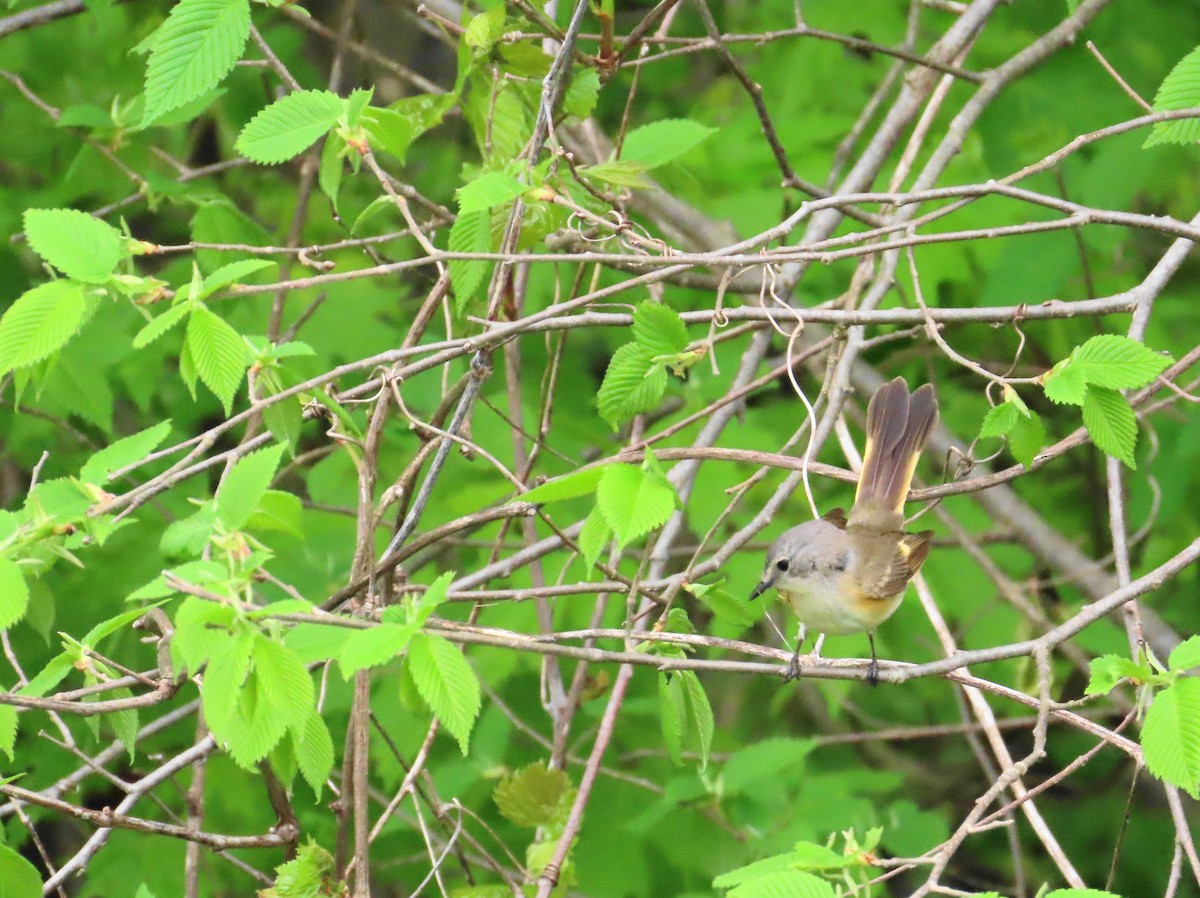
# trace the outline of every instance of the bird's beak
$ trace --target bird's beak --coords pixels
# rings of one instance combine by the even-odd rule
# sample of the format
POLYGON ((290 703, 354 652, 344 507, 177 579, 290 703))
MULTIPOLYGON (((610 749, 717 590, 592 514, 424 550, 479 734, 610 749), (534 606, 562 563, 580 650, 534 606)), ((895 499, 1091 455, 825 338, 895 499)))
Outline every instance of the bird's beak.
POLYGON ((750 594, 749 600, 753 601, 767 591, 774 584, 769 580, 764 580, 757 585, 750 594))

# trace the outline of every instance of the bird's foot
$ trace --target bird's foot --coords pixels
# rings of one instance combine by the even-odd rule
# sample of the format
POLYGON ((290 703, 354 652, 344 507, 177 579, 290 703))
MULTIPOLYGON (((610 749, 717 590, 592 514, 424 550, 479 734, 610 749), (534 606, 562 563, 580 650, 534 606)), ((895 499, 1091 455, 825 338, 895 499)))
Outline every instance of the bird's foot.
POLYGON ((879 665, 877 660, 873 656, 868 665, 866 675, 866 681, 868 685, 875 687, 879 685, 879 665))
POLYGON ((784 682, 789 682, 799 678, 803 666, 810 665, 820 661, 822 657, 820 653, 819 645, 809 652, 802 655, 798 650, 790 657, 784 676, 784 682))

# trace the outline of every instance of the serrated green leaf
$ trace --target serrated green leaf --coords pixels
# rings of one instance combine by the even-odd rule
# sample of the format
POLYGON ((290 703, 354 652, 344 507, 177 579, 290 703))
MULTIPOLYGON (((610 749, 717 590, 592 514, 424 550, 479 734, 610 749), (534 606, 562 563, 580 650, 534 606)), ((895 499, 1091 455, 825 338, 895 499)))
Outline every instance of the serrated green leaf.
POLYGON ((591 511, 585 519, 579 537, 579 544, 585 563, 585 574, 593 568, 602 552, 609 542, 612 532, 598 505, 593 507, 591 511))
POLYGON ((487 55, 504 34, 505 11, 502 3, 472 18, 467 24, 463 34, 463 42, 480 56, 487 55))
MULTIPOLYGON (((490 216, 485 209, 458 215, 450 229, 448 240, 448 251, 456 253, 482 253, 491 250, 490 216)), ((492 263, 482 260, 466 260, 456 259, 449 262, 450 277, 456 299, 456 309, 461 314, 480 287, 492 263)))
POLYGON ((1133 410, 1123 395, 1115 390, 1093 385, 1088 388, 1084 401, 1082 414, 1084 424, 1094 444, 1103 452, 1118 459, 1131 469, 1136 470, 1135 452, 1137 439, 1137 423, 1133 410))
POLYGON ((263 678, 256 671, 248 679, 236 696, 234 712, 226 722, 221 733, 213 726, 214 734, 223 735, 230 755, 236 763, 244 769, 251 770, 267 755, 288 731, 285 709, 276 704, 266 690, 263 678))
POLYGON ((418 632, 413 638, 408 651, 408 668, 419 693, 450 734, 456 738, 464 757, 467 753, 470 734, 481 707, 481 696, 479 684, 472 669, 460 651, 446 639, 418 632))
POLYGON ((1188 792, 1194 798, 1200 797, 1200 679, 1182 676, 1172 685, 1157 694, 1147 713, 1142 731, 1143 754, 1147 767, 1153 775, 1188 792))
POLYGON ((288 94, 260 111, 243 129, 236 142, 237 152, 261 164, 277 164, 299 155, 331 129, 345 110, 345 102, 335 94, 319 90, 307 90, 288 94))
POLYGON ((842 869, 854 863, 853 859, 824 845, 810 842, 800 842, 795 845, 793 856, 793 868, 804 870, 827 870, 842 869))
POLYGON ((621 161, 641 163, 648 169, 658 167, 683 155, 716 131, 697 122, 685 119, 667 119, 642 126, 629 132, 621 148, 621 161))
POLYGON ((194 309, 189 319, 187 331, 186 344, 199 379, 220 399, 227 415, 231 412, 232 401, 241 383, 246 366, 246 346, 241 336, 228 323, 205 307, 199 306, 194 309))
POLYGON ((263 898, 315 898, 339 894, 334 858, 330 853, 316 844, 310 837, 308 843, 298 849, 296 858, 283 864, 276 868, 276 880, 273 888, 264 893, 263 898))
POLYGON ((350 129, 355 129, 366 122, 362 121, 364 113, 368 110, 369 105, 374 95, 374 87, 366 89, 353 89, 345 100, 345 122, 350 129))
POLYGON ((467 183, 456 191, 460 215, 482 210, 487 210, 511 201, 526 191, 526 186, 504 172, 495 171, 485 173, 467 183))
POLYGON ((532 828, 551 824, 555 818, 563 798, 573 791, 572 783, 566 773, 559 769, 548 769, 543 762, 536 762, 505 775, 494 791, 493 798, 501 814, 510 821, 520 826, 532 828))
POLYGON ((267 701, 274 703, 282 715, 286 726, 297 731, 303 730, 314 707, 314 693, 312 680, 303 663, 296 654, 284 645, 260 634, 254 643, 254 667, 263 695, 267 701))
POLYGON ((88 315, 88 303, 81 285, 70 281, 60 280, 41 284, 24 293, 9 307, 0 320, 0 376, 11 370, 32 365, 49 357, 63 347, 78 330, 88 315))
POLYGON ((72 209, 28 209, 24 215, 24 230, 29 244, 44 260, 69 278, 91 284, 103 284, 111 279, 122 254, 122 237, 118 231, 103 221, 85 212, 72 209))
POLYGON ((280 531, 299 537, 303 535, 300 525, 302 513, 302 503, 298 497, 285 491, 267 490, 246 522, 245 529, 253 531, 280 531))
POLYGON ((135 336, 132 344, 135 349, 143 348, 153 342, 190 314, 194 307, 189 303, 184 303, 168 308, 165 312, 155 317, 139 330, 135 336))
POLYGON ((599 73, 594 67, 576 66, 562 98, 562 108, 565 113, 584 120, 591 115, 596 105, 601 85, 599 73))
POLYGON ((118 440, 95 454, 85 463, 78 477, 85 482, 102 485, 108 482, 112 472, 141 459, 155 449, 170 432, 172 422, 168 419, 135 434, 118 440))
POLYGON ((979 434, 980 439, 1003 437, 1011 430, 1020 414, 1016 406, 1011 402, 1005 401, 991 408, 985 416, 979 434))
MULTIPOLYGON (((1156 93, 1153 105, 1154 112, 1176 111, 1200 106, 1200 46, 1183 58, 1165 78, 1156 93)), ((1156 123, 1143 148, 1163 144, 1190 145, 1200 141, 1200 118, 1156 123)))
POLYGON ((1171 670, 1184 672, 1200 665, 1200 635, 1194 635, 1177 645, 1171 652, 1169 659, 1169 666, 1171 670))
POLYGON ((329 729, 314 706, 310 711, 301 736, 296 741, 296 758, 302 775, 319 800, 324 785, 332 770, 334 762, 334 749, 329 729))
POLYGON ((217 492, 216 501, 217 518, 230 530, 239 530, 245 525, 267 491, 278 467, 284 450, 282 445, 277 444, 251 453, 239 460, 225 477, 217 492))
POLYGON ((276 267, 277 263, 271 260, 257 259, 244 259, 227 264, 217 269, 203 279, 203 287, 199 294, 190 298, 195 300, 202 299, 253 274, 268 268, 276 267))
MULTIPOLYGON (((251 634, 244 632, 234 635, 225 630, 214 628, 214 632, 221 634, 219 639, 207 638, 204 648, 207 654, 201 689, 202 707, 206 721, 214 732, 223 734, 229 721, 236 716, 238 696, 246 684, 251 662, 253 647, 251 634)), ((211 635, 196 632, 197 640, 204 640, 211 635)), ((187 661, 188 668, 194 671, 193 662, 187 661)), ((204 619, 202 612, 197 616, 204 619)), ((196 627, 197 632, 204 627, 196 627)))
POLYGON ((609 363, 597 397, 597 405, 600 415, 617 431, 621 422, 637 414, 653 410, 659 405, 666 390, 668 378, 664 365, 654 362, 651 353, 637 343, 629 343, 618 348, 609 363))
POLYGON ((651 356, 676 355, 686 349, 688 343, 687 330, 681 317, 674 310, 662 303, 646 301, 640 304, 634 312, 632 330, 635 341, 645 349, 651 356))
POLYGON ((327 197, 336 215, 340 215, 338 202, 345 165, 343 151, 346 147, 345 140, 336 133, 330 133, 323 146, 318 172, 318 183, 321 190, 327 197))
POLYGON ((14 755, 15 742, 18 729, 18 715, 15 706, 6 704, 0 704, 0 752, 7 756, 10 763, 15 760, 14 755))
POLYGON ((727 889, 761 877, 767 874, 792 870, 793 854, 789 852, 764 858, 720 875, 713 880, 713 887, 719 889, 727 889))
POLYGON ((597 488, 598 507, 622 547, 666 522, 675 509, 676 494, 669 482, 634 465, 614 464, 605 469, 597 488))
POLYGON ((606 465, 601 464, 586 468, 549 480, 519 496, 519 501, 541 504, 565 500, 593 494, 606 465))
POLYGON ((0 844, 0 898, 41 898, 43 886, 42 880, 36 869, 32 864, 10 847, 0 844))
POLYGON ((199 510, 190 516, 174 521, 163 531, 159 546, 163 554, 170 559, 194 557, 200 554, 212 535, 216 521, 215 507, 210 503, 205 503, 199 510))
POLYGON ((285 644, 296 653, 304 663, 323 662, 336 659, 351 636, 357 631, 349 628, 318 624, 302 623, 290 629, 285 636, 285 644))
POLYGON ((243 52, 250 29, 250 13, 248 0, 181 0, 172 9, 166 20, 156 33, 146 72, 144 127, 164 114, 196 99, 218 85, 233 68, 243 52))
POLYGON ((0 630, 6 630, 20 621, 25 615, 29 601, 29 589, 19 565, 7 558, 0 558, 0 630))
POLYGON ((580 174, 608 184, 638 189, 644 189, 650 187, 650 182, 643 176, 648 167, 642 163, 628 160, 616 160, 580 168, 580 174))
POLYGON ((1090 674, 1089 683, 1085 690, 1085 695, 1106 694, 1122 679, 1130 679, 1144 682, 1150 676, 1150 669, 1126 657, 1111 654, 1094 658, 1089 662, 1090 674))
POLYGON ((1029 410, 1027 415, 1019 415, 1012 429, 1008 435, 1009 448, 1014 458, 1019 462, 1029 468, 1045 444, 1045 429, 1040 417, 1036 412, 1029 410))
POLYGON ((382 623, 373 627, 354 631, 342 644, 338 658, 343 677, 348 680, 358 671, 387 663, 404 652, 419 629, 416 625, 389 623, 382 623))
POLYGON ((412 122, 401 112, 386 108, 371 108, 364 113, 363 122, 373 147, 384 150, 401 162, 405 161, 407 151, 417 134, 412 122))
POLYGON ((1043 382, 1043 388, 1047 397, 1056 404, 1069 404, 1078 406, 1083 404, 1088 382, 1083 369, 1075 364, 1074 359, 1067 359, 1057 364, 1043 382))
POLYGON ((682 765, 684 752, 698 756, 698 767, 702 772, 707 767, 714 726, 713 715, 707 696, 694 671, 685 670, 661 674, 659 680, 664 741, 672 758, 676 765, 682 765))
POLYGON ((1170 357, 1155 352, 1139 342, 1120 335, 1107 334, 1091 338, 1072 353, 1070 368, 1078 369, 1088 384, 1116 390, 1140 388, 1153 382, 1155 378, 1174 361, 1170 357))
POLYGON ((799 870, 789 870, 764 874, 729 890, 726 894, 726 898, 836 898, 836 894, 831 883, 814 874, 799 870))

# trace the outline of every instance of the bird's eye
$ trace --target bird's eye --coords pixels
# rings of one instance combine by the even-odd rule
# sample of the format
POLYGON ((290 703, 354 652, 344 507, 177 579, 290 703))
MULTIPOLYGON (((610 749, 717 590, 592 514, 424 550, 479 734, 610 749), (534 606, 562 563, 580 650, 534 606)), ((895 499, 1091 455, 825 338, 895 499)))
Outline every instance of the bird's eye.
POLYGON ((788 559, 780 559, 776 564, 777 569, 782 572, 786 572, 789 568, 789 563, 788 559))

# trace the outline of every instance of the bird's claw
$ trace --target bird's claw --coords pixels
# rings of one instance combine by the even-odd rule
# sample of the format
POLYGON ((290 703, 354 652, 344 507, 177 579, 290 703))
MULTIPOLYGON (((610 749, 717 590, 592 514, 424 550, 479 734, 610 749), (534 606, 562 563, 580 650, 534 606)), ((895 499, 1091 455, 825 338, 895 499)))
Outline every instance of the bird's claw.
POLYGON ((866 675, 866 681, 868 685, 875 687, 879 685, 879 665, 877 659, 872 657, 868 665, 866 675))
POLYGON ((820 661, 821 657, 819 649, 815 649, 802 655, 798 652, 794 653, 789 660, 784 675, 784 682, 789 682, 799 678, 802 666, 820 661))

